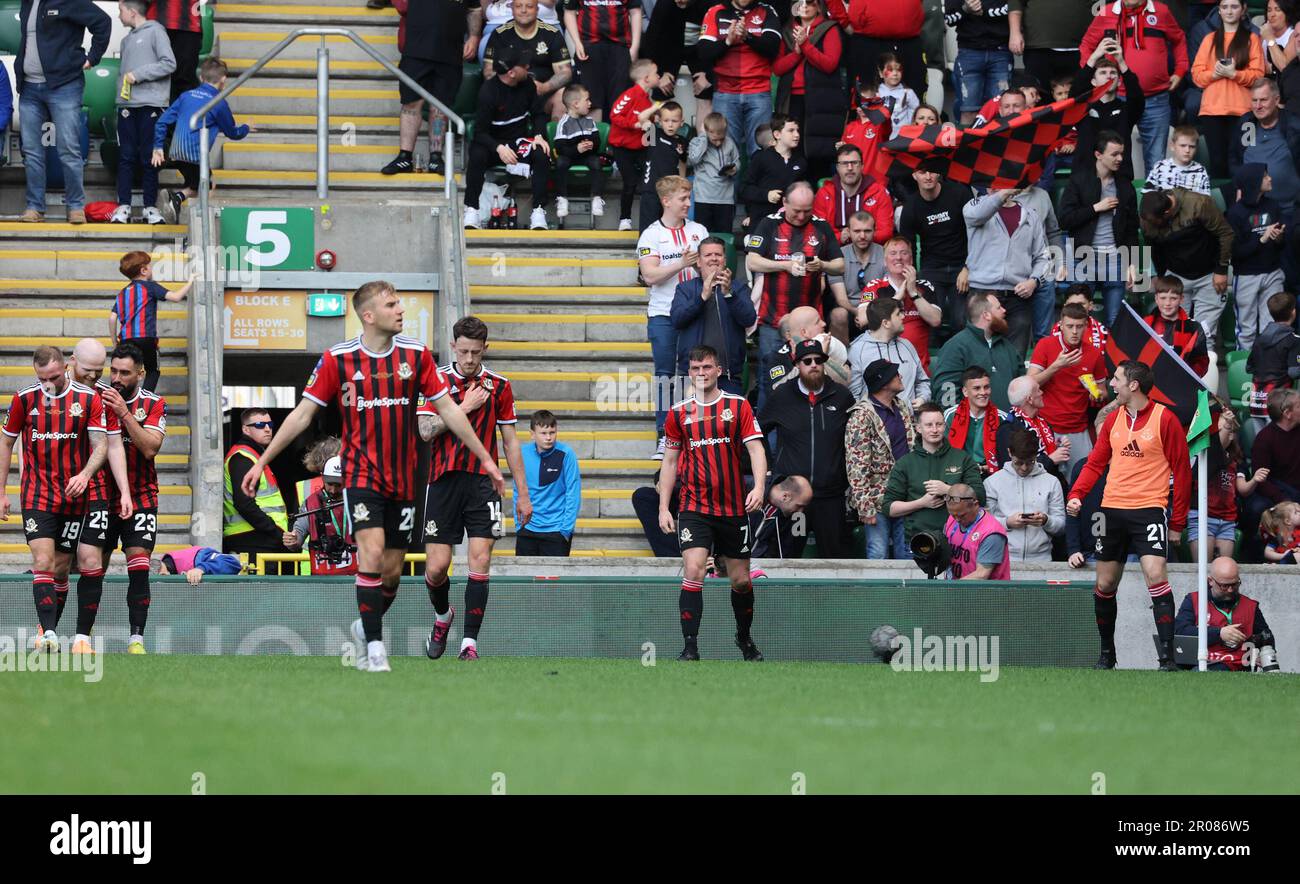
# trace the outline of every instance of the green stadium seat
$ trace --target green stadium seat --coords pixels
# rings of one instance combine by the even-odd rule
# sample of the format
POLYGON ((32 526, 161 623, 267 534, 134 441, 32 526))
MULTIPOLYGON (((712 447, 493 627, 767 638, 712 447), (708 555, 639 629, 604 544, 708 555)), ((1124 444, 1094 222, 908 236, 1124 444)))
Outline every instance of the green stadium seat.
POLYGON ((475 114, 478 94, 484 80, 481 66, 467 62, 464 66, 462 83, 452 108, 454 112, 468 123, 475 114))
POLYGON ((1248 407, 1248 399, 1252 384, 1252 379, 1246 368, 1246 359, 1241 357, 1247 355, 1243 350, 1228 354, 1227 363, 1227 389, 1234 408, 1240 416, 1248 407))
POLYGON ((117 80, 120 69, 120 58, 106 57, 101 60, 100 64, 84 72, 84 84, 83 106, 88 116, 90 131, 92 135, 104 136, 116 112, 117 88, 117 80))
POLYGON ((210 55, 214 44, 215 32, 214 21, 215 9, 212 3, 203 4, 201 15, 202 36, 200 52, 200 62, 210 55))
POLYGON ((0 53, 17 55, 21 40, 20 5, 19 0, 6 0, 0 3, 0 53))
POLYGON ((688 144, 696 134, 695 128, 688 123, 683 123, 683 124, 678 133, 688 144))

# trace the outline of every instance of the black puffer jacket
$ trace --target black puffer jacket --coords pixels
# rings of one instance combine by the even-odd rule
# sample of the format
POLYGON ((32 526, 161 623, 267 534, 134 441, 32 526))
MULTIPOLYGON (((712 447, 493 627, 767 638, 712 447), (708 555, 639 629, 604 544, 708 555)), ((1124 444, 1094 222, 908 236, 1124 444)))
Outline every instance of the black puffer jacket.
MULTIPOLYGON (((817 163, 834 159, 836 142, 840 140, 843 132, 847 105, 844 75, 844 53, 848 49, 842 33, 840 39, 843 47, 840 64, 832 74, 826 74, 807 61, 803 62, 804 82, 805 119, 801 121, 802 130, 801 149, 808 160, 817 163)), ((779 78, 775 106, 781 112, 788 112, 794 73, 779 78)), ((821 50, 827 33, 838 26, 829 19, 817 27, 809 38, 813 45, 821 50)), ((786 27, 783 38, 787 48, 792 50, 794 46, 790 27, 786 27)))

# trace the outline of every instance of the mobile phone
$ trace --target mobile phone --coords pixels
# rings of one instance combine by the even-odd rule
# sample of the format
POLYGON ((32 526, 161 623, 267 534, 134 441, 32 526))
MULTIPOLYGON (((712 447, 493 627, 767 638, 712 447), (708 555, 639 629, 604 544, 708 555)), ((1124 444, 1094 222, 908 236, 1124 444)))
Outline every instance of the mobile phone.
POLYGON ((1226 66, 1232 64, 1232 59, 1229 57, 1218 58, 1219 63, 1226 66))
POLYGON ((735 173, 737 167, 735 163, 729 163, 721 168, 720 171, 723 175, 729 176, 735 173))
POLYGON ((1114 29, 1106 29, 1103 33, 1103 39, 1117 39, 1117 31, 1114 29))

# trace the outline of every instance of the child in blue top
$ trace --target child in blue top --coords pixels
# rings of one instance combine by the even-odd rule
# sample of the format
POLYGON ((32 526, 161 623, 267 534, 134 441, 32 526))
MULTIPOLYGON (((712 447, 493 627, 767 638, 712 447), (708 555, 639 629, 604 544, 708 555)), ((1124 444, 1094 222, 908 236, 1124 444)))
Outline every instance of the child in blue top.
MULTIPOLYGON (((540 409, 532 415, 530 425, 534 444, 522 446, 525 476, 534 511, 528 524, 517 531, 516 556, 568 556, 581 502, 581 482, 577 457, 569 446, 557 441, 558 423, 554 413, 540 409)), ((519 524, 518 511, 514 519, 519 524)))
MULTIPOLYGON (((201 130, 189 128, 189 118, 225 88, 228 72, 226 64, 217 58, 209 58, 200 67, 200 86, 181 94, 155 124, 152 163, 157 168, 169 162, 180 172, 184 180, 184 189, 171 193, 169 200, 178 220, 183 199, 196 197, 199 177, 201 130), (164 152, 168 129, 174 129, 170 144, 164 152)), ((209 150, 215 143, 217 130, 231 140, 241 140, 257 129, 252 125, 237 125, 228 104, 224 100, 209 111, 204 122, 209 132, 209 150)))

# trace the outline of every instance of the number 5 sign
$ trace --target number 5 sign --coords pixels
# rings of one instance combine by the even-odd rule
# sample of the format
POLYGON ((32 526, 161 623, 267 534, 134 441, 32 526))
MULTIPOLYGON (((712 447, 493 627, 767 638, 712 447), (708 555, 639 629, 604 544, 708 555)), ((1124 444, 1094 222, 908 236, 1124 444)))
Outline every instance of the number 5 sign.
POLYGON ((251 271, 258 270, 302 271, 314 268, 314 211, 309 208, 274 209, 234 208, 223 208, 221 215, 221 244, 224 264, 227 270, 251 271))

